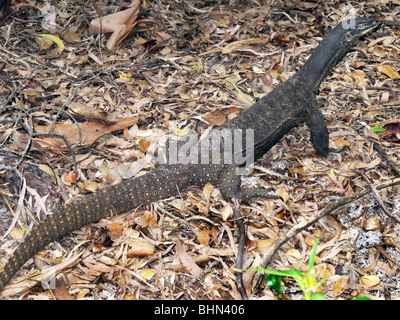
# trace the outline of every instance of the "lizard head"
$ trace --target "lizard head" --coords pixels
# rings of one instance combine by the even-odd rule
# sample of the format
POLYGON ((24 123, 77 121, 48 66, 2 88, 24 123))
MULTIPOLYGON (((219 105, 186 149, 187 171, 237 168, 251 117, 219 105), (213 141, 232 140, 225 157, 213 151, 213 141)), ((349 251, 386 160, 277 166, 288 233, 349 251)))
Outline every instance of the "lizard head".
POLYGON ((342 39, 342 43, 348 46, 352 46, 357 39, 379 26, 380 22, 377 20, 370 18, 364 18, 354 17, 341 22, 338 29, 342 39))

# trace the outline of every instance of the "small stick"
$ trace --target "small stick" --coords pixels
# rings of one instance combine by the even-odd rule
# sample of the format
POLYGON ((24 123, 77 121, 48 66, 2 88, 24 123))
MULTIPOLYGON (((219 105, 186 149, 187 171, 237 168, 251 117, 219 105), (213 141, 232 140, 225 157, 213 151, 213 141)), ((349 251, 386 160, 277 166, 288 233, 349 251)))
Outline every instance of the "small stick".
POLYGON ((232 198, 232 203, 233 201, 234 207, 233 212, 235 220, 239 230, 239 242, 237 258, 236 266, 237 268, 237 282, 239 291, 243 300, 249 300, 243 283, 243 261, 245 245, 246 235, 244 224, 240 212, 240 202, 237 198, 232 198))

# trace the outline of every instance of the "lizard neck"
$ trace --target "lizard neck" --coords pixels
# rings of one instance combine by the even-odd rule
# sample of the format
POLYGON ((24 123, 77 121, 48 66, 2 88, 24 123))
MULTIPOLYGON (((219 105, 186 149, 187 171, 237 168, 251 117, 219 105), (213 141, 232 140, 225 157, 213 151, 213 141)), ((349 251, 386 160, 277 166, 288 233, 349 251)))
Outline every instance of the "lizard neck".
POLYGON ((343 33, 341 29, 341 25, 339 25, 328 34, 315 50, 314 52, 295 76, 305 90, 311 90, 317 94, 320 85, 336 65, 339 61, 340 62, 350 49, 352 43, 344 40, 343 33))

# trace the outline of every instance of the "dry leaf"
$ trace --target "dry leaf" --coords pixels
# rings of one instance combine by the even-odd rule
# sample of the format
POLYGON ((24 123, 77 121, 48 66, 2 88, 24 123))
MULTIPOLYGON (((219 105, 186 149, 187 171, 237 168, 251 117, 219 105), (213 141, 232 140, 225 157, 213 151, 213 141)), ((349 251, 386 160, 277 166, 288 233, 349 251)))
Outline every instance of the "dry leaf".
POLYGON ((301 254, 299 250, 295 249, 290 249, 287 251, 287 255, 291 256, 297 259, 301 256, 301 254))
POLYGON ((203 119, 205 121, 210 125, 214 127, 215 126, 219 126, 223 125, 226 121, 226 116, 224 111, 220 109, 217 109, 213 111, 204 116, 203 119))
POLYGON ((147 152, 148 149, 150 145, 150 142, 144 139, 140 139, 138 143, 139 147, 143 152, 147 152))
POLYGON ((375 230, 379 230, 380 228, 380 222, 379 218, 375 215, 371 215, 364 221, 363 228, 368 231, 375 230))
POLYGON ((157 271, 155 269, 147 268, 149 269, 145 269, 141 271, 141 275, 144 279, 149 280, 155 275, 157 271))
POLYGON ((400 74, 391 67, 392 66, 386 65, 376 64, 376 66, 378 70, 386 75, 392 79, 400 79, 400 74))
POLYGON ((206 229, 202 229, 204 230, 200 231, 197 237, 197 239, 201 245, 207 245, 210 241, 210 230, 206 229))
POLYGON ((230 53, 236 50, 238 50, 242 48, 244 46, 252 44, 263 44, 267 42, 269 40, 265 38, 251 38, 253 39, 248 39, 244 40, 236 41, 229 44, 225 47, 224 48, 222 52, 224 54, 230 53))
POLYGON ((150 227, 158 227, 158 225, 157 221, 152 212, 146 210, 143 215, 142 218, 142 226, 143 228, 150 227))
POLYGON ((203 189, 203 194, 205 198, 209 203, 210 200, 212 191, 214 190, 214 186, 210 183, 209 182, 207 183, 206 184, 203 189))
POLYGON ((9 235, 14 239, 20 241, 25 237, 25 232, 19 228, 15 227, 14 228, 13 227, 9 233, 9 235))
POLYGON ((221 216, 224 221, 225 221, 230 217, 233 215, 233 210, 231 205, 230 204, 226 204, 220 211, 221 216))
POLYGON ((276 191, 276 195, 282 198, 285 203, 289 200, 290 196, 289 195, 285 190, 283 187, 281 187, 276 191))
POLYGON ((108 233, 111 239, 113 240, 117 239, 121 237, 123 233, 123 226, 119 223, 118 222, 114 222, 107 225, 108 231, 108 233))
POLYGON ((183 265, 187 270, 189 273, 195 276, 200 276, 201 272, 202 274, 202 269, 199 267, 194 262, 186 252, 183 244, 178 240, 176 243, 176 252, 177 256, 180 260, 183 265))
POLYGON ((110 50, 115 50, 119 43, 129 35, 133 28, 136 24, 136 20, 139 10, 140 0, 134 0, 131 8, 112 14, 106 16, 92 20, 89 27, 89 33, 91 34, 108 33, 112 32, 111 36, 107 43, 107 48, 110 50))
MULTIPOLYGON (((84 123, 79 125, 81 130, 82 136, 81 146, 90 145, 100 137, 106 134, 123 129, 137 123, 139 118, 137 117, 128 118, 122 119, 115 123, 110 125, 105 124, 101 122, 95 121, 84 123)), ((53 132, 55 133, 62 134, 68 141, 72 145, 76 144, 79 139, 79 132, 75 124, 61 123, 57 123, 54 127, 53 132)), ((36 142, 46 149, 54 149, 57 153, 61 148, 61 151, 69 151, 63 140, 52 137, 44 137, 35 139, 36 142), (56 148, 52 147, 56 145, 56 148)), ((50 130, 50 125, 34 125, 34 128, 37 133, 46 133, 50 130)))
POLYGON ((200 200, 194 197, 190 197, 190 200, 192 204, 198 208, 198 211, 206 216, 208 216, 209 212, 209 207, 206 203, 206 205, 203 204, 202 200, 200 200))
POLYGON ((366 275, 361 277, 362 283, 367 286, 371 286, 378 285, 380 282, 380 278, 378 276, 374 275, 366 275))
POLYGON ((77 294, 76 299, 80 299, 85 297, 88 293, 90 293, 89 289, 83 289, 77 294))
POLYGON ((100 188, 100 184, 99 183, 87 180, 86 180, 82 182, 82 187, 83 185, 84 190, 93 192, 98 190, 100 188))
POLYGON ((133 240, 129 241, 129 243, 130 248, 127 254, 128 257, 137 256, 147 256, 153 254, 155 250, 155 246, 152 244, 139 240, 133 240))
POLYGON ((270 238, 272 239, 267 239, 257 240, 256 243, 257 248, 261 253, 265 253, 273 244, 275 240, 275 239, 270 238))
POLYGON ((346 277, 342 277, 335 281, 335 282, 332 289, 334 295, 337 296, 341 295, 342 293, 350 287, 350 279, 346 277))
POLYGON ((69 28, 67 28, 65 32, 63 37, 65 40, 66 41, 71 43, 74 42, 80 42, 81 40, 77 33, 69 28))
POLYGON ((78 181, 80 177, 80 170, 77 171, 78 175, 77 177, 75 171, 71 171, 71 172, 67 174, 67 173, 62 175, 61 178, 62 182, 66 185, 70 186, 76 183, 76 181, 78 181))

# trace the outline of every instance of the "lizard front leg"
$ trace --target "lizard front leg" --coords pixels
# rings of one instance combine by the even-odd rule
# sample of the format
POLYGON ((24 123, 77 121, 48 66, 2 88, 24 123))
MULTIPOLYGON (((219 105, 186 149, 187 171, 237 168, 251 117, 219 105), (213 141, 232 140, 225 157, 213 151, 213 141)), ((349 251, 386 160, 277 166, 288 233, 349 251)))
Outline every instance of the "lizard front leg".
POLYGON ((318 107, 315 98, 310 98, 312 102, 306 112, 306 123, 311 133, 311 141, 314 147, 318 154, 325 156, 329 153, 329 134, 324 117, 321 111, 318 107))

